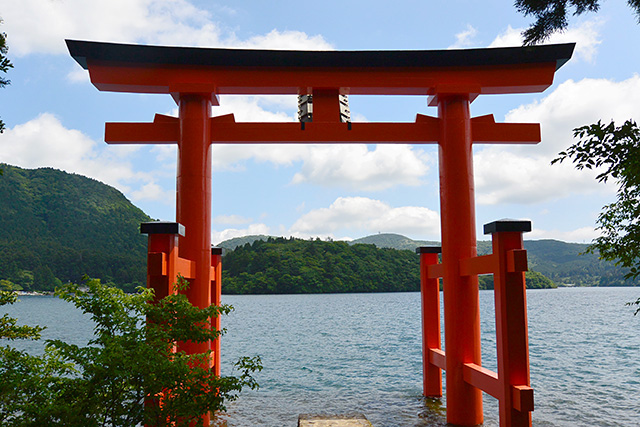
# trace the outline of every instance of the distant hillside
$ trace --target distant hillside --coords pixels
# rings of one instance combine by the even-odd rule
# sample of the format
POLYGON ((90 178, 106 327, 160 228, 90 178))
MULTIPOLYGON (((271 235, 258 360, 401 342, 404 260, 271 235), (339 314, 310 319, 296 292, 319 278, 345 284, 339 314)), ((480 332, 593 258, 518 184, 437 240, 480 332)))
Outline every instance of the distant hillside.
POLYGON ((372 244, 380 248, 390 248, 400 250, 410 250, 415 251, 416 248, 422 246, 436 246, 441 243, 434 241, 423 241, 413 240, 407 237, 398 234, 386 233, 382 233, 380 234, 372 235, 347 242, 350 244, 372 244))
MULTIPOLYGON (((384 233, 382 234, 376 234, 345 242, 350 245, 359 244, 372 244, 379 248, 388 248, 400 250, 409 250, 414 251, 419 246, 439 245, 441 243, 434 241, 423 241, 413 240, 405 236, 391 233, 384 233)), ((232 250, 247 243, 251 244, 257 240, 267 241, 269 238, 276 239, 281 237, 279 236, 253 235, 246 236, 229 239, 222 242, 216 245, 228 250, 232 250)))
POLYGON ((152 220, 146 214, 132 204, 118 190, 92 179, 48 168, 30 170, 2 164, 3 174, 0 178, 0 271, 0 277, 27 290, 51 290, 56 282, 77 281, 85 274, 122 286, 144 284, 146 280, 146 238, 139 233, 139 223, 152 220))
POLYGON ((224 241, 215 246, 220 247, 228 251, 236 249, 236 247, 245 245, 247 243, 252 244, 254 241, 259 240, 265 241, 273 236, 259 235, 248 235, 250 236, 245 236, 233 238, 224 241))
POLYGON ((638 286, 640 281, 624 281, 624 275, 628 270, 617 267, 611 262, 599 260, 597 255, 584 253, 589 245, 585 244, 569 243, 553 240, 537 240, 535 241, 525 241, 524 245, 528 252, 530 268, 542 273, 558 284, 562 284, 578 286, 638 286))
MULTIPOLYGON (((525 241, 524 246, 528 253, 529 266, 531 270, 541 273, 558 285, 581 286, 636 286, 640 284, 638 281, 624 281, 624 275, 626 270, 616 267, 613 263, 599 260, 597 256, 592 254, 583 254, 589 245, 585 244, 569 243, 550 239, 542 240, 525 241)), ((439 242, 416 241, 397 234, 377 234, 355 240, 349 243, 370 243, 382 248, 409 249, 414 249, 420 246, 440 245, 439 242)), ((477 241, 478 255, 491 253, 491 241, 477 241)))

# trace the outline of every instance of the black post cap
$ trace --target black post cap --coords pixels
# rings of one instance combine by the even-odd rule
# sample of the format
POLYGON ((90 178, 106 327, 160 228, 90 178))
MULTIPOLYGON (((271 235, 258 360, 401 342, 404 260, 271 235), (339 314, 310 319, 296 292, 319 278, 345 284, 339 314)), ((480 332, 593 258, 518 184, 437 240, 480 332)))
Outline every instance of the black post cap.
POLYGON ((222 252, 223 248, 219 247, 211 247, 211 255, 222 255, 222 252))
POLYGON ((484 234, 492 234, 498 232, 530 232, 532 228, 531 221, 523 220, 505 219, 501 219, 484 225, 484 234))
POLYGON ((443 252, 441 246, 422 246, 424 247, 420 247, 416 248, 416 252, 417 254, 428 253, 439 253, 443 252))
POLYGON ((181 236, 185 236, 185 227, 181 224, 176 222, 160 221, 141 223, 140 228, 140 234, 177 234, 181 236))

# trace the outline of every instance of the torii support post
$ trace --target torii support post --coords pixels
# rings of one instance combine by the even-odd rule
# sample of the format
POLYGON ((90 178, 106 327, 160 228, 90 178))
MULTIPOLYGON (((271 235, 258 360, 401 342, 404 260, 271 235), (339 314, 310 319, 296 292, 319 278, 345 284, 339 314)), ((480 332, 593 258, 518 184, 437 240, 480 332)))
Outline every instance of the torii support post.
POLYGON ((437 95, 438 115, 441 120, 439 150, 441 225, 442 246, 444 314, 446 359, 447 421, 451 424, 465 426, 475 426, 483 423, 482 396, 481 391, 463 381, 463 367, 465 363, 481 364, 479 297, 477 276, 460 276, 459 260, 476 256, 475 208, 471 127, 468 95, 437 95))
MULTIPOLYGON (((156 302, 169 295, 174 294, 177 290, 174 285, 180 268, 179 264, 180 260, 178 250, 178 242, 179 236, 184 236, 185 232, 184 226, 178 223, 158 221, 156 222, 141 223, 140 228, 140 233, 148 235, 147 256, 147 287, 154 290, 154 301, 156 302)), ((161 396, 154 396, 145 398, 145 406, 150 407, 156 407, 161 404, 161 396)), ((153 427, 153 426, 145 424, 145 427, 153 427)), ((172 348, 175 350, 175 343, 172 348)))
MULTIPOLYGON (((211 289, 211 298, 210 305, 221 306, 221 292, 222 270, 222 248, 215 247, 211 249, 211 268, 212 272, 211 289)), ((214 353, 214 369, 215 375, 220 376, 221 374, 221 352, 220 337, 212 342, 212 349, 214 353)), ((211 321, 211 327, 217 331, 221 331, 221 321, 220 316, 215 316, 211 321)))
POLYGON ((147 276, 147 287, 154 289, 155 299, 157 301, 177 291, 174 286, 180 268, 179 263, 178 242, 179 236, 184 236, 185 232, 185 227, 179 223, 158 221, 154 222, 142 223, 140 227, 140 233, 148 235, 147 276))
MULTIPOLYGON (((497 356, 498 373, 493 372, 474 362, 462 362, 462 376, 460 380, 470 387, 488 393, 499 401, 500 427, 531 427, 531 413, 534 409, 533 390, 530 385, 526 304, 526 291, 524 273, 527 269, 527 257, 523 245, 522 233, 531 231, 530 221, 501 220, 484 225, 484 234, 492 234, 493 254, 463 258, 455 262, 460 276, 477 278, 477 274, 494 274, 497 356)), ((447 347, 446 353, 441 350, 439 339, 432 334, 439 329, 439 314, 438 295, 423 284, 443 276, 447 269, 445 265, 437 263, 437 257, 432 255, 434 248, 418 248, 421 258, 421 277, 423 285, 423 357, 425 373, 424 396, 437 396, 438 386, 434 381, 439 373, 435 368, 448 369, 450 354, 454 350, 447 347)), ((464 306, 453 307, 454 311, 464 310, 464 306)), ((445 305, 445 319, 450 308, 445 305)), ((446 417, 450 417, 449 401, 446 417)), ((445 281, 444 288, 446 296, 447 285, 445 281)))
POLYGON ((497 341, 498 377, 502 394, 499 409, 501 426, 512 427, 531 427, 531 411, 533 411, 533 390, 530 386, 527 309, 526 302, 526 287, 524 275, 527 268, 527 258, 523 243, 523 233, 531 231, 531 222, 503 220, 484 225, 484 233, 492 235, 493 254, 497 256, 494 278, 494 291, 497 341))
POLYGON ((442 274, 434 277, 434 267, 441 266, 438 262, 438 257, 441 252, 441 247, 420 247, 415 250, 420 256, 421 303, 422 325, 422 347, 423 369, 423 396, 437 398, 442 397, 442 369, 445 369, 445 358, 441 348, 440 303, 440 293, 439 278, 442 274))
MULTIPOLYGON (((181 256, 195 262, 195 274, 187 291, 188 300, 195 306, 202 308, 209 306, 211 302, 211 172, 212 163, 210 138, 211 94, 187 93, 179 93, 179 129, 177 187, 176 220, 185 226, 186 232, 180 240, 181 256)), ((187 342, 182 345, 188 354, 203 353, 211 349, 211 342, 200 343, 187 342)))
MULTIPOLYGON (((141 223, 140 232, 148 235, 147 276, 147 286, 154 289, 156 301, 179 291, 174 285, 178 275, 193 282, 198 272, 194 261, 181 257, 179 241, 179 237, 186 237, 186 228, 181 223, 157 221, 158 222, 141 223)), ((210 266, 207 275, 210 279, 210 300, 204 307, 221 304, 222 248, 210 248, 210 266)), ((220 339, 218 338, 207 346, 207 350, 199 351, 201 353, 210 349, 214 350, 208 367, 214 370, 215 375, 220 376, 221 372, 220 353, 220 339)), ((221 326, 220 317, 216 316, 210 320, 210 328, 220 331, 221 326)), ((202 425, 208 426, 210 422, 210 414, 201 416, 202 425)), ((181 343, 181 349, 193 352, 193 345, 188 347, 188 343, 181 343)))

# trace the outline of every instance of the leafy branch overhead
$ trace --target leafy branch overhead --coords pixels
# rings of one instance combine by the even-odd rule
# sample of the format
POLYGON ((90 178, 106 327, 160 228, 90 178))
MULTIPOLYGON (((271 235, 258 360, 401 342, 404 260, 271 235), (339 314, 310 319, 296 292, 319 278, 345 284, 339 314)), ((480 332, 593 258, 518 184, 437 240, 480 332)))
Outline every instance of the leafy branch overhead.
MULTIPOLYGON (((555 32, 565 30, 568 25, 568 14, 570 13, 575 16, 580 15, 586 12, 598 12, 600 8, 600 0, 548 0, 544 1, 536 0, 515 0, 515 6, 518 12, 522 13, 526 16, 533 16, 536 20, 528 29, 523 32, 524 40, 524 45, 532 45, 544 42, 555 32)), ((640 21, 640 0, 626 0, 629 6, 640 21)))

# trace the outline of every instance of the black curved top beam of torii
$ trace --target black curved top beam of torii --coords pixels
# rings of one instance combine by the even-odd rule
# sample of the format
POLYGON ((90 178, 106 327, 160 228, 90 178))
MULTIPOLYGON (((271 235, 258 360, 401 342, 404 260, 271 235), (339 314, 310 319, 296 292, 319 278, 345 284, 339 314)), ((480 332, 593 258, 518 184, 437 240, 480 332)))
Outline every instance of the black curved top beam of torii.
MULTIPOLYGON (((218 105, 217 96, 223 94, 314 94, 314 120, 310 123, 236 123, 233 114, 211 118, 211 143, 364 143, 434 143, 438 141, 439 129, 437 118, 418 114, 414 123, 341 123, 336 113, 337 94, 362 95, 428 95, 430 105, 436 105, 438 94, 468 94, 471 101, 481 94, 529 93, 543 91, 552 84, 555 71, 570 59, 575 44, 455 50, 395 51, 295 51, 146 46, 66 40, 70 53, 82 67, 89 70, 92 83, 101 91, 172 94, 177 101, 180 93, 210 93, 213 105, 218 105)), ((152 123, 107 123, 105 137, 108 143, 139 143, 176 144, 179 132, 177 118, 157 115, 152 123)), ((471 119, 473 143, 536 143, 540 141, 539 125, 533 124, 495 123, 492 114, 471 119)))

